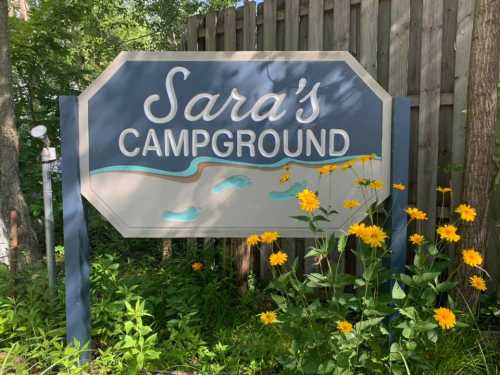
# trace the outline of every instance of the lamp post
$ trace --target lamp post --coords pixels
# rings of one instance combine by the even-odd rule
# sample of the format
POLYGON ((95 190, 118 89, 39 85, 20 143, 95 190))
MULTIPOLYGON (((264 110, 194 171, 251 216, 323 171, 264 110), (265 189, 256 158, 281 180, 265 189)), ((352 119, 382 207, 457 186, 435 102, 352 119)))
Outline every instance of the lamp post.
POLYGON ((42 140, 44 144, 41 154, 43 189, 44 213, 45 240, 49 290, 53 298, 55 294, 56 272, 54 244, 54 222, 52 198, 51 164, 57 160, 55 147, 50 147, 50 141, 47 135, 47 128, 41 124, 31 129, 30 133, 34 138, 42 140))

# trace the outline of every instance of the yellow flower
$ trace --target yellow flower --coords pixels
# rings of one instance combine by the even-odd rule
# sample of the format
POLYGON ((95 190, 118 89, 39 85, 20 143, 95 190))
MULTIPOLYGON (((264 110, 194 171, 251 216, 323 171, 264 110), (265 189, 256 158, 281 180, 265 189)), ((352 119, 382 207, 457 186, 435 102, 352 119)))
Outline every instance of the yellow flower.
POLYGON ((460 218, 465 221, 472 222, 474 221, 476 216, 476 212, 475 208, 471 207, 470 205, 464 204, 460 204, 455 210, 456 213, 460 214, 460 218))
POLYGON ((289 181, 290 178, 290 174, 285 174, 280 177, 280 184, 284 184, 289 181))
POLYGON ((335 164, 331 164, 327 167, 329 167, 329 171, 332 172, 336 170, 337 170, 337 165, 335 164))
POLYGON ((260 236, 260 241, 265 244, 271 244, 276 241, 279 237, 279 233, 275 231, 265 231, 267 232, 263 232, 260 236))
POLYGON ((253 235, 248 236, 246 240, 246 244, 250 247, 252 247, 258 244, 260 240, 259 236, 255 234, 251 234, 253 235))
POLYGON ((468 248, 470 249, 465 249, 462 251, 462 255, 464 263, 472 267, 478 267, 482 265, 483 263, 483 258, 481 254, 473 248, 468 248))
POLYGON ((355 237, 361 238, 366 232, 366 226, 364 223, 360 223, 358 224, 352 224, 349 229, 348 234, 353 235, 357 236, 355 237))
POLYGON ((362 155, 358 157, 358 159, 361 163, 362 164, 366 163, 367 161, 374 160, 375 156, 374 154, 369 154, 371 155, 362 155))
POLYGON ((360 206, 360 202, 358 200, 352 199, 348 199, 350 200, 345 200, 343 203, 343 207, 349 209, 355 208, 360 206))
POLYGON ((303 191, 297 194, 297 198, 300 204, 300 208, 304 211, 311 213, 320 207, 320 203, 319 199, 315 193, 307 189, 304 189, 303 191))
POLYGON ((474 275, 469 278, 470 285, 474 288, 478 290, 483 292, 487 290, 486 281, 480 276, 474 275))
POLYGON ((453 191, 452 190, 450 187, 444 187, 438 186, 436 190, 439 192, 444 193, 442 194, 449 192, 453 191))
POLYGON ((284 265, 287 261, 288 259, 288 255, 285 253, 281 251, 277 251, 279 252, 273 253, 271 254, 269 258, 269 262, 271 266, 280 266, 284 265))
POLYGON ((417 246, 421 246, 424 240, 424 236, 423 235, 418 233, 415 233, 409 236, 409 240, 413 245, 417 246))
POLYGON ((384 243, 387 236, 383 229, 376 225, 370 225, 365 228, 361 238, 363 242, 371 247, 381 247, 384 243))
POLYGON ((345 320, 338 322, 337 326, 337 330, 345 334, 352 332, 353 328, 352 324, 345 320))
POLYGON ((367 183, 369 183, 367 179, 363 178, 358 178, 355 180, 355 184, 361 186, 365 186, 369 184, 367 183))
POLYGON ((354 162, 351 160, 346 162, 342 164, 341 163, 341 168, 342 170, 346 170, 350 169, 354 166, 354 162))
POLYGON ((319 168, 319 174, 322 175, 328 174, 332 171, 331 170, 329 165, 324 165, 319 168))
POLYGON ((428 219, 427 215, 428 214, 423 211, 422 211, 417 208, 413 207, 409 207, 405 209, 405 212, 409 215, 411 219, 418 220, 426 220, 428 219))
POLYGON ((203 263, 199 262, 195 262, 190 266, 192 266, 192 270, 195 272, 200 272, 202 271, 204 267, 203 263))
POLYGON ((260 315, 260 319, 263 324, 266 325, 270 325, 276 322, 277 320, 277 316, 276 312, 272 311, 265 311, 267 312, 262 312, 260 315))
POLYGON ((403 184, 399 183, 396 183, 392 185, 393 188, 397 190, 404 191, 406 188, 407 187, 403 184))
POLYGON ((439 226, 437 229, 437 233, 441 239, 451 243, 453 242, 457 242, 459 241, 461 237, 456 231, 457 231, 457 227, 454 227, 456 226, 450 224, 450 225, 446 224, 446 225, 439 226))
POLYGON ((374 180, 370 182, 368 186, 369 187, 374 190, 378 190, 382 189, 384 185, 381 181, 378 180, 374 180))
POLYGON ((456 324, 456 317, 454 313, 450 309, 441 307, 434 310, 435 313, 434 318, 438 323, 440 327, 444 330, 448 330, 453 328, 456 324))

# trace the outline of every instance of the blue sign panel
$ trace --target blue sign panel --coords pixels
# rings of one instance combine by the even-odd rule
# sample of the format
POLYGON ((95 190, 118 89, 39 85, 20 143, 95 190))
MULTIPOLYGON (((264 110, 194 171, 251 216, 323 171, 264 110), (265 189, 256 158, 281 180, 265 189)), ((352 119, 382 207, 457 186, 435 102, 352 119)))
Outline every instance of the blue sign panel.
POLYGON ((323 164, 367 154, 382 155, 383 102, 345 61, 177 61, 126 61, 102 87, 88 101, 88 114, 89 164, 91 174, 113 171, 140 171, 173 176, 190 176, 196 173, 201 163, 235 164, 239 165, 275 168, 293 161, 302 164, 323 164))

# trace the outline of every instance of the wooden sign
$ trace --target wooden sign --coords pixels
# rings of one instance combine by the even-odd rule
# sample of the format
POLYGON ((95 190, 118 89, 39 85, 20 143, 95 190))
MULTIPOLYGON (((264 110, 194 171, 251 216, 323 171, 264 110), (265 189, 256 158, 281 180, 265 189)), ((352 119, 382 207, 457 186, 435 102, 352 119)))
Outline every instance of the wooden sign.
POLYGON ((318 192, 323 205, 338 210, 330 229, 340 230, 363 218, 368 204, 385 199, 390 193, 391 98, 348 52, 248 52, 218 53, 166 52, 160 53, 126 52, 119 55, 109 67, 78 99, 80 177, 82 193, 125 237, 240 237, 270 229, 279 231, 282 237, 305 237, 313 235, 304 225, 291 217, 300 213, 295 195, 306 188, 318 192), (383 186, 367 195, 354 183, 359 176, 380 181, 383 186), (366 203, 353 210, 341 207, 344 199, 355 199, 366 203), (319 174, 319 167, 334 164, 332 174, 319 174), (344 164, 368 154, 371 159, 365 163, 344 164))

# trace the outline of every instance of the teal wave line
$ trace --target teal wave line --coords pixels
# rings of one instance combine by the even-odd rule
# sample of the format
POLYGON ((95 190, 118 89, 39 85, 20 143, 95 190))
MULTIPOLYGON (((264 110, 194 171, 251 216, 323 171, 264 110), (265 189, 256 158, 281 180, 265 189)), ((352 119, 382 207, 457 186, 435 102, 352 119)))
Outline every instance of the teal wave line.
POLYGON ((213 193, 220 193, 226 190, 231 189, 243 189, 247 188, 252 184, 250 179, 246 176, 240 175, 235 175, 225 179, 217 184, 212 190, 213 193))
POLYGON ((182 212, 166 211, 162 214, 162 219, 166 221, 177 222, 187 222, 194 221, 199 217, 200 213, 200 209, 194 207, 190 207, 190 208, 182 212))
MULTIPOLYGON (((192 160, 189 167, 185 171, 175 172, 167 171, 159 169, 136 165, 119 165, 100 168, 91 171, 90 174, 93 175, 111 172, 121 171, 136 172, 143 172, 166 176, 183 177, 188 177, 193 175, 197 172, 199 164, 206 163, 228 164, 264 168, 278 168, 291 162, 307 165, 320 165, 354 159, 362 155, 352 155, 354 156, 349 156, 319 161, 304 161, 288 158, 283 159, 275 163, 265 165, 253 163, 228 160, 211 157, 199 157, 192 160)), ((376 157, 379 161, 382 157, 376 157)))
POLYGON ((296 195, 307 187, 307 185, 306 181, 301 181, 303 182, 298 182, 292 185, 291 187, 284 191, 274 191, 269 193, 269 196, 271 200, 280 201, 292 199, 296 198, 296 195))

